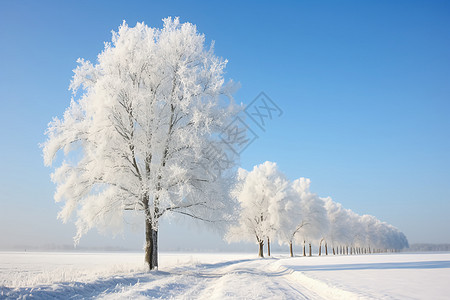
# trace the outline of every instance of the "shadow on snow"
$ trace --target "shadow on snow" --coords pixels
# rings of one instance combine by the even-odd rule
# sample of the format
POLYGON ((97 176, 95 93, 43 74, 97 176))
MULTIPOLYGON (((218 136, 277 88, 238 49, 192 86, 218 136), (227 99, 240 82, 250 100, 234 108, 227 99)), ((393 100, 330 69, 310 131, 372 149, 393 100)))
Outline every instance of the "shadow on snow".
MULTIPOLYGON (((95 298, 102 295, 120 293, 133 286, 152 282, 167 278, 170 276, 177 276, 181 275, 190 277, 217 278, 227 274, 214 274, 211 272, 219 268, 246 262, 253 259, 244 259, 224 262, 213 264, 201 264, 194 267, 185 268, 187 267, 175 268, 168 272, 164 271, 154 271, 147 273, 138 273, 133 275, 121 276, 114 276, 110 278, 99 279, 91 282, 56 282, 52 284, 42 285, 31 287, 11 288, 0 286, 0 299, 16 299, 26 297, 31 297, 35 299, 72 299, 84 299, 95 298)), ((183 292, 187 287, 185 284, 177 283, 173 283, 159 284, 155 282, 156 285, 150 289, 144 289, 140 291, 140 295, 156 298, 167 297, 169 290, 172 295, 183 292)))
POLYGON ((372 270, 387 269, 429 269, 450 268, 450 261, 427 261, 423 262, 405 262, 383 263, 354 264, 327 265, 311 266, 304 266, 284 264, 285 267, 291 269, 295 271, 330 271, 353 270, 367 270, 374 269, 372 270))
POLYGON ((31 297, 34 299, 84 299, 95 298, 103 294, 120 292, 125 288, 160 279, 166 277, 171 273, 157 271, 149 273, 139 273, 133 276, 116 276, 106 279, 101 279, 86 283, 82 282, 56 282, 53 284, 41 285, 34 287, 14 288, 0 287, 0 299, 16 299, 20 298, 31 297))

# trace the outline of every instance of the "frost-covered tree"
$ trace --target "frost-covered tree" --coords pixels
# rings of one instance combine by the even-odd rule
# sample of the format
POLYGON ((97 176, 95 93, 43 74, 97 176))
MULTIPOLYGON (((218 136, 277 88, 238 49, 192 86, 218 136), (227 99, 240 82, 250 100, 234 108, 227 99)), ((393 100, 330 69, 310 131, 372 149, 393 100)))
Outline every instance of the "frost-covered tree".
POLYGON ((195 26, 189 23, 180 24, 179 19, 166 18, 162 29, 151 28, 141 23, 131 28, 124 22, 113 35, 111 43, 106 43, 95 64, 80 58, 70 86, 74 96, 62 119, 56 118, 50 123, 46 133, 48 138, 43 146, 44 162, 50 167, 58 151, 63 149, 66 159, 51 176, 57 187, 54 200, 65 203, 58 216, 65 222, 76 212, 76 244, 84 234, 93 227, 121 229, 125 210, 140 212, 145 219, 145 260, 151 270, 157 267, 158 220, 166 214, 179 214, 205 220, 218 220, 227 206, 227 179, 223 172, 218 176, 209 170, 220 162, 221 172, 232 166, 230 160, 223 164, 222 155, 227 146, 217 138, 239 108, 230 100, 227 104, 221 99, 221 95, 229 96, 230 84, 224 84, 223 72, 227 62, 215 56, 212 47, 205 48, 205 37, 198 33, 195 26))
POLYGON ((381 249, 385 251, 389 250, 393 251, 394 250, 398 250, 409 247, 409 245, 405 235, 393 226, 384 222, 378 221, 376 227, 375 232, 374 245, 377 249, 381 249))
POLYGON ((327 211, 327 214, 329 222, 329 229, 326 236, 327 242, 331 243, 333 254, 336 254, 337 247, 342 245, 346 243, 351 237, 351 231, 348 225, 348 215, 347 210, 344 209, 340 203, 333 202, 333 200, 329 197, 323 199, 325 203, 325 207, 327 211))
POLYGON ((315 195, 309 191, 310 185, 310 180, 302 177, 290 184, 287 195, 284 199, 282 208, 282 215, 278 232, 278 239, 280 243, 285 243, 289 245, 290 256, 294 257, 293 249, 293 245, 298 234, 301 230, 310 225, 308 212, 305 208, 306 203, 313 200, 315 195), (295 185, 295 188, 292 186, 295 185))
POLYGON ((378 219, 373 216, 369 215, 363 215, 360 219, 361 224, 364 231, 364 238, 365 238, 363 247, 367 247, 368 249, 373 248, 373 245, 378 245, 379 236, 378 235, 378 229, 381 224, 379 223, 381 223, 378 219))
POLYGON ((297 230, 295 235, 296 239, 303 242, 303 255, 306 255, 306 242, 309 241, 309 255, 311 255, 311 242, 316 241, 321 239, 328 229, 328 219, 326 210, 324 206, 324 202, 317 194, 309 192, 310 179, 300 178, 293 181, 292 186, 293 189, 297 195, 301 199, 302 219, 299 224, 305 223, 307 225, 302 226, 297 230))
POLYGON ((240 207, 237 218, 237 224, 231 225, 226 237, 228 241, 240 241, 245 240, 250 241, 255 240, 259 246, 258 256, 263 258, 263 249, 264 241, 268 238, 273 238, 280 223, 282 203, 287 194, 288 182, 283 174, 278 169, 275 163, 271 162, 266 162, 256 166, 249 172, 243 169, 239 169, 238 174, 237 183, 231 194, 234 199, 238 202, 240 207))
POLYGON ((349 240, 350 254, 356 254, 356 248, 360 246, 364 241, 365 229, 361 221, 361 216, 354 212, 350 210, 348 210, 347 221, 348 225, 346 225, 350 228, 351 234, 351 239, 349 240))

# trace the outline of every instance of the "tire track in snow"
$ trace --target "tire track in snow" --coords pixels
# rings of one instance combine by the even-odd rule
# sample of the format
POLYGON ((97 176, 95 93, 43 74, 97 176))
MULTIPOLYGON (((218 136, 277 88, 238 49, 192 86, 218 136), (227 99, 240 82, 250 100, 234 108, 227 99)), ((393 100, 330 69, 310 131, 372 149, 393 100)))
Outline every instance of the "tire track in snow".
POLYGON ((278 260, 269 258, 265 259, 239 260, 212 264, 203 264, 188 268, 175 268, 169 272, 167 278, 144 283, 139 286, 127 287, 117 293, 103 295, 105 299, 139 298, 144 299, 148 298, 181 299, 296 299, 322 299, 319 295, 296 282, 291 276, 292 271, 273 264, 278 260))

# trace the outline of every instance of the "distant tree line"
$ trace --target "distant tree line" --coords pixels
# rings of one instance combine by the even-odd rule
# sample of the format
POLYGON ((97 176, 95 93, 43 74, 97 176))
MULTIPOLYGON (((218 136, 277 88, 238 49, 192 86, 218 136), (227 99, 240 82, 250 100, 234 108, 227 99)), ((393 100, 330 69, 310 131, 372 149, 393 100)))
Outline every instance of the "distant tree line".
POLYGON ((421 243, 417 243, 415 244, 411 244, 409 248, 405 249, 405 251, 418 252, 437 251, 450 251, 450 244, 433 244, 421 243))
POLYGON ((270 256, 270 242, 276 240, 280 245, 285 243, 289 248, 290 256, 294 256, 293 245, 298 244, 302 245, 302 256, 312 255, 312 243, 316 243, 318 247, 318 255, 339 254, 360 254, 396 251, 408 247, 408 241, 404 234, 394 227, 370 215, 359 215, 348 209, 343 208, 341 204, 334 202, 330 197, 322 198, 310 191, 310 180, 306 178, 300 178, 291 182, 278 169, 274 162, 266 162, 255 167, 250 171, 239 169, 237 179, 237 183, 231 193, 240 208, 237 212, 235 224, 231 225, 226 236, 227 241, 256 241, 259 247, 258 256, 263 257, 263 246, 267 244, 267 252, 270 256))

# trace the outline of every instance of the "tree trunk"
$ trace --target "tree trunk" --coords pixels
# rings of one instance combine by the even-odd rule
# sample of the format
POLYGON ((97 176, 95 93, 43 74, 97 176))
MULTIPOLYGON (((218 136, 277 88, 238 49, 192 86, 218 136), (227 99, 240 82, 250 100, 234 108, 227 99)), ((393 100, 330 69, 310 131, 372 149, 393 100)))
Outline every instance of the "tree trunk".
POLYGON ((263 241, 259 241, 259 248, 258 257, 259 257, 263 258, 264 257, 263 252, 263 247, 264 243, 263 241))
POLYGON ((327 243, 325 243, 325 254, 328 255, 328 252, 327 243))
POLYGON ((321 245, 322 241, 320 241, 319 246, 318 252, 318 256, 321 256, 321 252, 322 246, 321 245))
POLYGON ((312 250, 311 243, 309 243, 309 256, 312 256, 312 250))
POLYGON ((145 235, 146 235, 145 258, 145 262, 148 264, 149 270, 153 270, 158 268, 158 248, 157 244, 158 238, 158 230, 152 226, 152 221, 148 218, 146 218, 146 230, 145 235))
POLYGON ((268 256, 271 256, 270 249, 270 240, 271 239, 267 238, 267 244, 268 256))
POLYGON ((335 248, 336 247, 332 247, 333 256, 334 255, 336 255, 335 248))
POLYGON ((303 256, 306 256, 306 243, 304 240, 303 247, 303 256))
POLYGON ((292 241, 290 241, 289 244, 290 257, 291 257, 295 256, 293 254, 293 250, 292 241))

